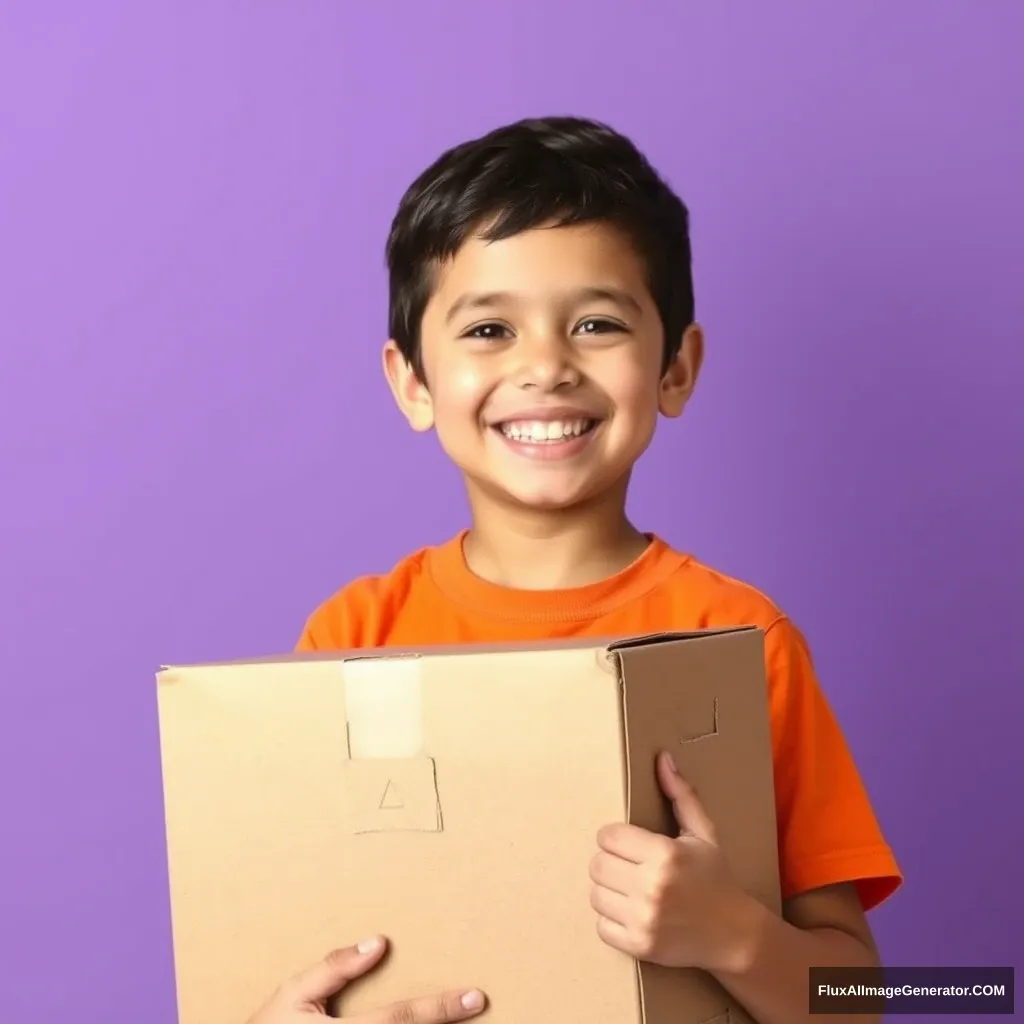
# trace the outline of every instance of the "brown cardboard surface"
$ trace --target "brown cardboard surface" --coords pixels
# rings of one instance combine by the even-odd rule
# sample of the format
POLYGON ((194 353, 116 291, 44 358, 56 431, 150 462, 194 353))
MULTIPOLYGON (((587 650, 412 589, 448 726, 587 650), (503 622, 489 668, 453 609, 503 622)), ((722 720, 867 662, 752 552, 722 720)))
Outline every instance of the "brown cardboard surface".
POLYGON ((675 831, 654 775, 655 753, 668 747, 714 818, 724 852, 744 886, 775 910, 779 905, 774 802, 761 632, 741 630, 502 648, 475 646, 308 656, 164 669, 158 688, 175 958, 180 1024, 242 1024, 278 982, 338 945, 383 932, 394 944, 388 961, 344 995, 345 1015, 449 987, 477 986, 488 993, 493 1024, 702 1024, 750 1021, 714 982, 699 973, 641 965, 604 945, 596 935, 587 870, 601 825, 624 820, 661 832, 675 831))

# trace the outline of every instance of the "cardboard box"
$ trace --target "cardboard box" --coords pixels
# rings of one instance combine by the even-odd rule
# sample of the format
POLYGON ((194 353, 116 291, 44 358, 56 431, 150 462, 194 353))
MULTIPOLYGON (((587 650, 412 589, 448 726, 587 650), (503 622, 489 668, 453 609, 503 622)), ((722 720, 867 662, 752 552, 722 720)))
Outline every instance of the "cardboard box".
POLYGON ((670 748, 716 822, 723 850, 744 886, 775 911, 779 908, 777 843, 762 633, 754 628, 579 643, 367 651, 163 670, 158 687, 173 928, 180 1024, 242 1024, 279 982, 336 947, 381 932, 394 944, 387 962, 347 991, 341 1007, 345 1015, 450 987, 477 986, 489 994, 491 1024, 741 1024, 750 1020, 707 975, 638 963, 600 942, 589 902, 589 868, 599 827, 623 820, 670 835, 677 832, 653 770, 658 749, 670 748))

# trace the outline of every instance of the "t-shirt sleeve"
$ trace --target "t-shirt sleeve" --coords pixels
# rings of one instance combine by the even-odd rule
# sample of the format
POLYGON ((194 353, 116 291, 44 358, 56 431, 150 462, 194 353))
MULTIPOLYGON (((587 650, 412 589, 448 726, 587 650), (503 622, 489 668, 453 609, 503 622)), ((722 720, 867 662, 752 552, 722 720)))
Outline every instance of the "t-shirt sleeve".
POLYGON ((891 895, 902 882, 901 872, 879 826, 858 771, 837 722, 818 683, 805 639, 787 618, 777 619, 765 632, 765 649, 772 731, 781 881, 784 900, 826 885, 854 882, 865 910, 869 910, 891 895))
POLYGON ((294 653, 310 653, 320 651, 339 650, 351 645, 346 643, 347 638, 340 635, 340 624, 344 621, 336 606, 342 603, 343 594, 339 593, 320 605, 307 617, 294 648, 294 653))
POLYGON ((295 645, 294 649, 294 653, 308 653, 317 651, 319 648, 317 644, 314 630, 311 622, 307 621, 303 628, 295 645))
POLYGON ((346 649, 355 645, 345 633, 343 625, 346 620, 341 609, 343 595, 339 594, 317 608, 306 620, 295 646, 294 653, 310 653, 320 651, 334 651, 346 649))
POLYGON ((374 646, 374 630, 378 628, 381 620, 381 602, 373 581, 365 578, 350 583, 323 602, 308 616, 294 648, 296 653, 305 653, 327 651, 340 651, 374 646))

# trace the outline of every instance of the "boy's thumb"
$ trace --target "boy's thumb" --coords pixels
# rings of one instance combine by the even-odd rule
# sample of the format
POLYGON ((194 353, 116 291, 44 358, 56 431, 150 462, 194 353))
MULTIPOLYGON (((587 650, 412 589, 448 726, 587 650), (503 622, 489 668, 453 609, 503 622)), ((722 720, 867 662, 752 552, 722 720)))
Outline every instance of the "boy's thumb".
POLYGON ((341 991, 347 984, 371 970, 381 960, 386 948, 386 941, 379 936, 361 942, 355 946, 334 950, 318 963, 295 977, 287 988, 298 1005, 322 1002, 341 991))
POLYGON ((660 787, 666 797, 671 803, 681 836, 690 835, 709 843, 716 843, 714 826, 695 792, 680 774, 673 758, 668 752, 664 750, 658 758, 657 773, 660 787))

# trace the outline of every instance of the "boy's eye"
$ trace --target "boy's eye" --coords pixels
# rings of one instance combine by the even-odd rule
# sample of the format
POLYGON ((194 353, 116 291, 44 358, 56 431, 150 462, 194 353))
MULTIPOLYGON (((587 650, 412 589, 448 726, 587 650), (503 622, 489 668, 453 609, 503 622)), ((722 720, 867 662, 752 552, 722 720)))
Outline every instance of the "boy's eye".
POLYGON ((584 320, 579 323, 576 328, 576 333, 587 335, 595 335, 625 331, 624 325, 609 319, 592 317, 584 320))
POLYGON ((502 324, 494 322, 490 322, 476 325, 467 330, 463 336, 469 338, 474 338, 484 340, 500 340, 508 337, 508 328, 502 324))
MULTIPOLYGON (((572 333, 593 336, 623 331, 627 329, 619 322, 603 317, 590 317, 578 323, 572 333)), ((464 332, 463 337, 484 340, 505 340, 511 336, 511 331, 506 325, 498 322, 487 322, 472 326, 464 332)))

